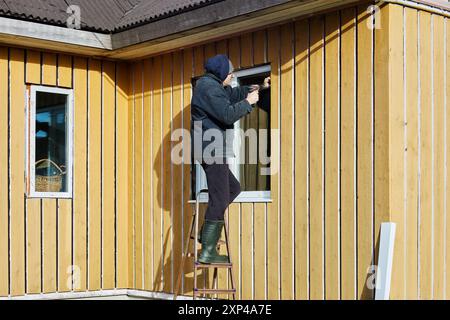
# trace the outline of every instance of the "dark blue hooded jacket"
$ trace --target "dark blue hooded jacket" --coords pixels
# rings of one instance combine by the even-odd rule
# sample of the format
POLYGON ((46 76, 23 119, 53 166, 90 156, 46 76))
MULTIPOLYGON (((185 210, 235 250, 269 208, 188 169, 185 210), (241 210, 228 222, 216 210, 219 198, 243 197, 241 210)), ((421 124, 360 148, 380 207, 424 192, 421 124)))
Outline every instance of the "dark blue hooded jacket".
MULTIPOLYGON (((222 134, 223 139, 220 143, 221 147, 214 148, 212 155, 213 159, 228 157, 234 157, 233 146, 233 132, 228 129, 234 129, 234 123, 251 112, 254 109, 246 99, 250 88, 249 86, 243 86, 235 88, 228 86, 224 87, 222 79, 209 72, 197 80, 192 99, 191 108, 191 123, 192 153, 195 160, 202 162, 202 159, 207 159, 210 157, 202 157, 205 148, 216 140, 208 141, 203 141, 201 148, 202 156, 194 152, 200 150, 200 142, 206 130, 211 129, 219 130, 222 134), (228 130, 228 139, 226 132, 228 130), (197 145, 197 150, 194 146, 197 145)), ((216 141, 213 146, 220 145, 216 141)), ((228 75, 228 69, 226 69, 226 75, 228 75)))

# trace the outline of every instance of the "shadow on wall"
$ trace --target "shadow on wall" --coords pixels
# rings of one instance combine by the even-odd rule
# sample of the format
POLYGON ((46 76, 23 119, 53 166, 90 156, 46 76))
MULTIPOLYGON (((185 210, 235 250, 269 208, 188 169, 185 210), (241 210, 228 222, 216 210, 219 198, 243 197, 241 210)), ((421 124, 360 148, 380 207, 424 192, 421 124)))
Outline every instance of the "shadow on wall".
MULTIPOLYGON (((153 198, 153 229, 154 279, 153 290, 173 293, 175 289, 183 251, 188 235, 194 206, 189 205, 191 182, 191 164, 176 164, 172 162, 172 149, 182 141, 171 141, 172 130, 183 127, 183 112, 178 112, 169 120, 163 122, 167 132, 162 138, 161 144, 157 143, 158 147, 153 162, 153 180, 158 182, 154 183, 153 198)), ((192 293, 194 279, 193 272, 193 258, 187 258, 184 267, 185 280, 184 290, 179 294, 188 294, 192 293)), ((208 269, 204 275, 201 270, 197 275, 198 287, 210 287, 208 269)), ((199 229, 203 221, 206 205, 200 205, 200 212, 199 229)), ((190 105, 184 109, 184 117, 190 117, 190 105)), ((180 150, 189 156, 190 146, 180 150)), ((193 253, 193 241, 191 241, 191 247, 189 251, 193 253)), ((159 140, 159 136, 153 136, 153 141, 159 140)))

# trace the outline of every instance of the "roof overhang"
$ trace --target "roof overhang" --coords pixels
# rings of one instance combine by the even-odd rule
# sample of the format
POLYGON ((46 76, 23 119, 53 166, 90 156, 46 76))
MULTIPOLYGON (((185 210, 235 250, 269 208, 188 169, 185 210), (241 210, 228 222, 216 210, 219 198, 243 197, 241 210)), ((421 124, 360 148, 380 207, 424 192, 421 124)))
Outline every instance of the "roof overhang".
MULTIPOLYGON (((106 57, 114 59, 136 59, 158 54, 175 49, 188 47, 273 25, 290 19, 306 17, 319 13, 365 1, 351 0, 229 0, 216 3, 146 24, 121 32, 113 34, 105 34, 78 30, 0 17, 0 43, 18 46, 100 57, 106 57)), ((422 3, 425 7, 429 1, 390 0, 385 2, 400 3, 406 5, 413 3, 422 3)), ((444 8, 435 8, 448 13, 444 8)))

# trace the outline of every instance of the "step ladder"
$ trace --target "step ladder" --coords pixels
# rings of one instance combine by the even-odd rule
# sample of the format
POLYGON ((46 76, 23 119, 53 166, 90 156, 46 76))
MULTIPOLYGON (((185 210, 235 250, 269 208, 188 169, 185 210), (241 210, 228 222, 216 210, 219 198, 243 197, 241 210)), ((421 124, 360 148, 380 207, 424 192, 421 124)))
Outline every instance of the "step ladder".
POLYGON ((176 300, 179 293, 185 263, 187 258, 194 257, 194 278, 193 301, 200 295, 206 296, 208 294, 222 294, 233 295, 233 299, 235 300, 236 291, 233 274, 233 267, 229 245, 228 226, 226 217, 224 226, 225 236, 225 241, 219 239, 218 246, 222 245, 226 245, 227 254, 229 258, 229 263, 217 264, 203 264, 198 261, 198 247, 199 211, 200 194, 208 194, 208 189, 201 189, 196 195, 195 211, 194 209, 188 238, 186 239, 186 243, 179 270, 174 295, 174 300, 176 300), (199 271, 202 270, 203 272, 208 269, 214 269, 213 280, 212 287, 216 287, 218 275, 218 269, 228 269, 231 285, 231 289, 198 289, 197 276, 199 271), (194 241, 194 252, 189 252, 191 241, 194 241))

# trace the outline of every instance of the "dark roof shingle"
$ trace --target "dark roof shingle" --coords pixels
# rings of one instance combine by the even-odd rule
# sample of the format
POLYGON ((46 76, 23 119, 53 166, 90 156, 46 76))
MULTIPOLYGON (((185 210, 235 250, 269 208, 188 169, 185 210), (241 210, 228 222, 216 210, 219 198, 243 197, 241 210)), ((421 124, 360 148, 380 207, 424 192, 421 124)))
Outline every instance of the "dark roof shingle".
POLYGON ((135 25, 144 23, 167 16, 183 12, 216 2, 222 1, 224 0, 168 0, 164 1, 158 0, 144 0, 139 2, 134 9, 126 13, 116 26, 116 30, 119 30, 131 27, 135 25))
POLYGON ((215 2, 225 0, 0 0, 0 16, 10 17, 30 21, 50 24, 64 27, 70 14, 66 12, 69 5, 79 5, 81 13, 81 29, 86 30, 108 33, 122 30, 157 19, 185 11, 215 2))

